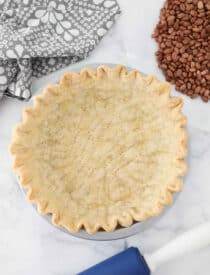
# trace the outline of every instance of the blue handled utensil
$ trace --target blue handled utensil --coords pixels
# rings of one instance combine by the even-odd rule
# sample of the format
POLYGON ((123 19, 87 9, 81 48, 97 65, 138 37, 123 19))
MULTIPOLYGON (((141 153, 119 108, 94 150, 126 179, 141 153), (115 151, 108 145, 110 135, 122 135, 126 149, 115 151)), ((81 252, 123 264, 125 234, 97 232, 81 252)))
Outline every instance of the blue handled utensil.
POLYGON ((184 233, 153 253, 149 254, 141 255, 139 249, 134 247, 129 248, 122 252, 92 267, 78 274, 79 275, 149 275, 160 265, 165 262, 185 254, 202 248, 210 244, 210 222, 202 225, 198 227, 184 233))

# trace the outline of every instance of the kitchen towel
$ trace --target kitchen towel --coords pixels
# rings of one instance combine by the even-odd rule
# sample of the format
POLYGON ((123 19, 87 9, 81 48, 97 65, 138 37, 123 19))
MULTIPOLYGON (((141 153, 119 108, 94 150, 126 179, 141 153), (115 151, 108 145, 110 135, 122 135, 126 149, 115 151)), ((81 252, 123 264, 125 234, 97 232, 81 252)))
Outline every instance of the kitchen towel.
POLYGON ((111 27, 120 13, 120 9, 117 0, 18 0, 0 0, 0 98, 5 95, 23 100, 28 100, 31 96, 31 87, 32 77, 40 77, 70 64, 77 62, 87 57, 90 52, 94 49, 101 39, 111 27))

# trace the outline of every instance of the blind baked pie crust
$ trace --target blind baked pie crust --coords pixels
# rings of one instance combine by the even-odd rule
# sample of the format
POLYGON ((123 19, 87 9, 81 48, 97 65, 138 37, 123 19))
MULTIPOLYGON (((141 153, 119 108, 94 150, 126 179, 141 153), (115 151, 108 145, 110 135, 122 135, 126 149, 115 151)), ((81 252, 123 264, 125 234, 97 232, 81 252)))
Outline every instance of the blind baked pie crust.
POLYGON ((150 217, 158 215, 164 207, 172 202, 172 193, 182 190, 182 182, 181 177, 185 174, 186 166, 184 159, 186 152, 187 135, 184 129, 186 119, 181 113, 182 99, 170 96, 170 85, 165 82, 161 82, 152 76, 145 77, 135 70, 128 73, 123 65, 112 68, 102 65, 94 71, 87 68, 79 73, 71 72, 65 74, 59 84, 50 85, 45 88, 43 92, 35 98, 33 107, 27 108, 23 111, 23 121, 15 128, 10 150, 14 158, 13 168, 20 178, 20 185, 28 188, 27 197, 29 201, 36 204, 40 214, 52 214, 52 222, 56 225, 62 226, 71 232, 77 232, 82 227, 89 233, 93 233, 101 229, 109 231, 115 230, 117 226, 128 227, 136 221, 142 221, 150 217))

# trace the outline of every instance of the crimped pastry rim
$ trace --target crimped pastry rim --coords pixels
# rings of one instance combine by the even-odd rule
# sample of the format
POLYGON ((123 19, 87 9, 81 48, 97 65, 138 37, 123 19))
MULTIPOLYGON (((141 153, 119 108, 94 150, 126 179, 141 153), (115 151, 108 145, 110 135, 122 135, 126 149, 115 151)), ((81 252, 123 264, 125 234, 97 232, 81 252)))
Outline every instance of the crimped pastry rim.
MULTIPOLYGON (((13 140, 10 146, 10 152, 15 160, 13 166, 13 170, 21 177, 20 185, 28 188, 27 199, 31 202, 36 204, 39 212, 44 215, 47 214, 52 214, 52 223, 56 225, 61 226, 73 233, 77 232, 83 227, 87 232, 91 234, 96 232, 101 229, 107 232, 114 231, 119 223, 119 221, 113 221, 113 223, 107 226, 102 225, 98 224, 93 228, 89 228, 88 225, 81 223, 76 225, 73 228, 68 225, 60 224, 57 214, 52 212, 47 212, 43 209, 42 205, 38 200, 34 198, 34 194, 31 188, 29 183, 26 184, 26 180, 18 168, 19 167, 17 162, 21 157, 15 149, 15 145, 16 137, 19 131, 19 127, 26 122, 31 119, 31 111, 36 109, 43 105, 50 95, 56 96, 55 85, 48 85, 44 90, 42 94, 35 97, 34 102, 34 106, 30 108, 26 108, 23 112, 23 121, 14 131, 13 140)), ((76 81, 80 80, 85 81, 86 78, 93 77, 99 80, 104 75, 113 77, 129 77, 130 79, 140 77, 148 81, 154 81, 161 82, 152 76, 144 76, 136 70, 132 70, 131 72, 127 72, 124 66, 121 65, 111 68, 105 65, 101 65, 95 70, 87 68, 83 69, 80 73, 71 72, 65 73, 58 85, 62 85, 66 81, 76 81)), ((135 222, 142 221, 160 214, 165 206, 171 204, 172 200, 172 193, 177 192, 182 190, 182 181, 176 181, 167 188, 165 197, 160 200, 159 205, 154 207, 153 211, 148 212, 147 210, 143 213, 139 219, 131 215, 132 217, 132 224, 135 222)), ((180 143, 180 148, 182 146, 183 156, 180 160, 183 170, 182 174, 184 175, 186 171, 186 163, 184 162, 184 158, 186 154, 187 148, 187 135, 184 129, 186 121, 185 117, 182 114, 182 121, 179 122, 180 126, 183 130, 184 134, 180 143)), ((172 109, 176 109, 180 112, 183 103, 182 99, 178 98, 169 98, 170 103, 171 101, 172 109)), ((169 86, 166 82, 164 91, 169 97, 170 90, 169 86)), ((124 227, 123 225, 120 226, 124 227)))

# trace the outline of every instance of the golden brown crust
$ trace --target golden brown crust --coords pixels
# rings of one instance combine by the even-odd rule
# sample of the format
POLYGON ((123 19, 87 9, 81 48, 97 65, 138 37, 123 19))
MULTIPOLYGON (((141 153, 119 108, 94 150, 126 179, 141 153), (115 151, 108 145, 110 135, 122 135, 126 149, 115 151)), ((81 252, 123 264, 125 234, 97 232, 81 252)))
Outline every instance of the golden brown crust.
POLYGON ((186 120, 180 111, 183 103, 181 98, 170 98, 170 85, 151 76, 143 76, 136 69, 128 73, 122 65, 112 68, 103 65, 94 70, 86 68, 79 73, 71 72, 65 74, 58 85, 50 85, 45 88, 42 94, 36 96, 33 107, 23 110, 23 121, 15 128, 11 145, 10 151, 14 158, 13 168, 20 178, 20 185, 28 188, 27 200, 36 204, 40 213, 45 214, 51 213, 53 224, 61 226, 72 232, 76 232, 84 227, 88 233, 93 233, 99 230, 112 231, 119 225, 126 227, 130 226, 134 221, 141 221, 160 214, 164 206, 172 203, 172 193, 182 190, 182 182, 180 178, 186 171, 186 165, 184 159, 187 149, 187 135, 184 129, 186 120), (75 125, 81 125, 79 136, 80 143, 76 144, 76 131, 75 125), (93 137, 96 141, 89 140, 88 127, 93 127, 93 137), (71 159, 81 167, 78 173, 72 172, 77 168, 71 159), (72 138, 71 143, 65 142, 65 137, 72 138), (92 149, 93 145, 98 148, 99 154, 92 149), (92 169, 92 174, 87 171, 86 166, 92 169), (104 155, 104 164, 100 161, 104 155), (151 141, 152 134, 156 140, 151 141), (115 139, 119 132, 119 140, 115 139), (105 132, 102 127, 108 127, 105 132), (77 156, 82 154, 84 159, 77 156), (86 144, 85 139, 91 141, 86 144), (57 171, 53 176, 53 169, 57 171), (78 176, 78 183, 74 178, 78 176), (115 126, 121 123, 123 126, 115 126), (105 143, 101 142, 104 137, 105 143), (79 173, 84 173, 79 177, 79 173), (83 186, 79 180, 83 181, 83 186), (100 119, 96 117, 101 115, 100 119), (94 129, 94 120, 96 125, 94 129))

